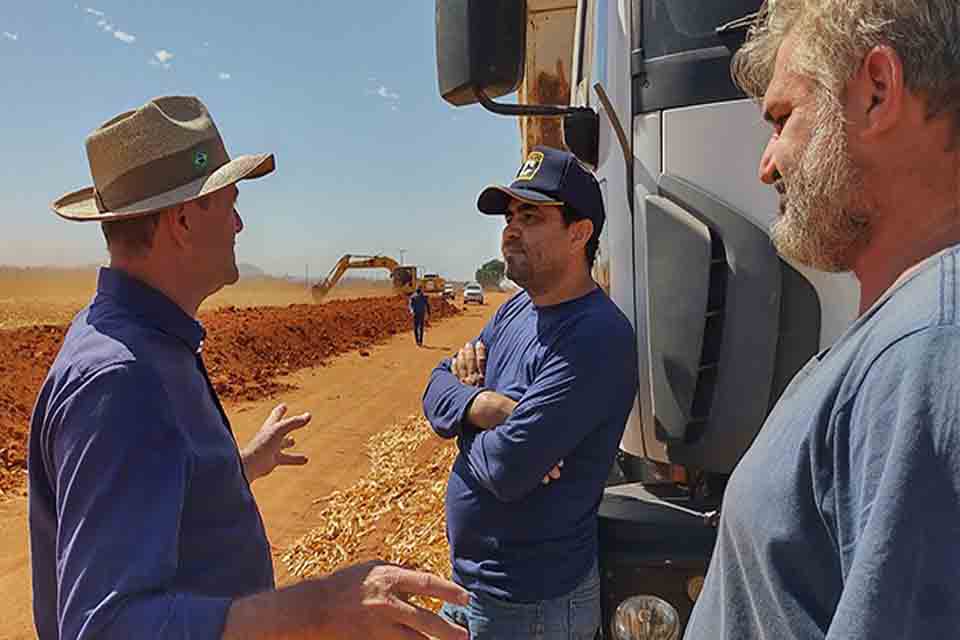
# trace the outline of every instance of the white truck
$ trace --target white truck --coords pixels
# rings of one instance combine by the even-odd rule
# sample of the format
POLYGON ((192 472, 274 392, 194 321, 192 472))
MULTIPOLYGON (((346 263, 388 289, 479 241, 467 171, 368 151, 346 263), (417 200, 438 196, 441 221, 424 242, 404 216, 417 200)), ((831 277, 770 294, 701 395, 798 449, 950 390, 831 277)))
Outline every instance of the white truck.
POLYGON ((524 155, 535 143, 568 148, 597 172, 608 214, 594 275, 636 327, 640 377, 637 400, 600 508, 603 637, 618 640, 673 640, 680 637, 703 582, 714 543, 725 482, 791 377, 813 354, 829 346, 854 320, 860 291, 852 275, 827 275, 782 260, 772 248, 767 230, 779 211, 776 192, 757 181, 757 166, 770 133, 757 108, 731 81, 729 59, 743 40, 760 0, 436 0, 437 67, 440 95, 454 106, 478 103, 499 114, 519 116, 524 155), (493 99, 519 90, 516 103, 499 104, 493 99))

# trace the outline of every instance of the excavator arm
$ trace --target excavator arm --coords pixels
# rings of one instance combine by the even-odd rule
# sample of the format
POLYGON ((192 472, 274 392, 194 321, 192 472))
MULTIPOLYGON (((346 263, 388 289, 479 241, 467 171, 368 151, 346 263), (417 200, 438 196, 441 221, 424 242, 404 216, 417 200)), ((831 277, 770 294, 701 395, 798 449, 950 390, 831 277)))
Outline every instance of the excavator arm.
POLYGON ((378 256, 347 254, 340 258, 324 279, 313 286, 311 292, 315 302, 321 302, 328 293, 342 277, 347 270, 352 269, 381 268, 387 269, 393 275, 401 265, 395 260, 387 256, 378 256))

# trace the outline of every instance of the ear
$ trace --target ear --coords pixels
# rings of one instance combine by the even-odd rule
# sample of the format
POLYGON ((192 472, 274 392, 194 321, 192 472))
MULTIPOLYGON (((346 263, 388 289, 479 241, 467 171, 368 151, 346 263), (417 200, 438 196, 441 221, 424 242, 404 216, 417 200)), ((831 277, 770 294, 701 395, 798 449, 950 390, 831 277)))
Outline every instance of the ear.
POLYGON ((593 234, 594 228, 593 222, 588 219, 582 219, 576 221, 570 225, 570 236, 575 248, 580 251, 586 246, 593 234))
POLYGON ((903 72, 903 63, 898 53, 887 44, 873 48, 867 53, 859 70, 848 85, 848 98, 847 102, 848 116, 856 128, 856 135, 865 140, 874 139, 887 133, 899 123, 904 113, 906 94, 903 72))
POLYGON ((192 222, 188 213, 187 205, 181 204, 167 210, 161 215, 161 219, 166 227, 175 246, 182 248, 191 244, 191 240, 192 222))

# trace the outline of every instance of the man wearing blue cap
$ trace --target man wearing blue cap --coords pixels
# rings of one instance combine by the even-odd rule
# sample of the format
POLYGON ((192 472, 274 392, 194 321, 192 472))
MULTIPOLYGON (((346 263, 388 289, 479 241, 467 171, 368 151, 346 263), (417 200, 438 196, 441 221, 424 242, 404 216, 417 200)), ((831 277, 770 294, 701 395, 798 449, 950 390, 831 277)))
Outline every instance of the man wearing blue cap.
POLYGON ((637 377, 634 333, 629 322, 592 279, 591 273, 605 216, 598 181, 570 153, 538 146, 527 158, 510 187, 490 186, 479 195, 480 212, 505 216, 502 245, 507 277, 525 289, 502 306, 478 338, 435 369, 424 395, 424 411, 439 437, 458 438, 459 453, 449 476, 446 499, 447 531, 452 557, 454 581, 472 592, 468 606, 445 605, 441 615, 469 629, 471 639, 593 639, 601 621, 597 558, 597 507, 635 396, 637 377))

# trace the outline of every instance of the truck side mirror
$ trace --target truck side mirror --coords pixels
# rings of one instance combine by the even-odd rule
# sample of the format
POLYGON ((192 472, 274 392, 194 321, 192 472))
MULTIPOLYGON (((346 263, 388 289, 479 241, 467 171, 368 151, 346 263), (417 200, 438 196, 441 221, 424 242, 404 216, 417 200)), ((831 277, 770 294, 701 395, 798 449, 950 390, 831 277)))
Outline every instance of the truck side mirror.
POLYGON ((438 82, 441 96, 452 105, 461 106, 476 103, 478 90, 491 99, 516 91, 523 78, 526 47, 526 0, 436 0, 436 46, 438 82))

